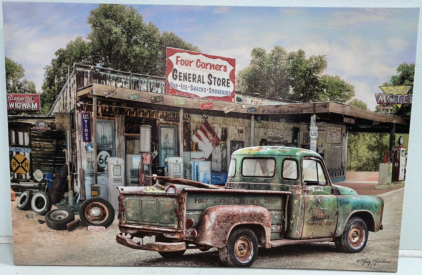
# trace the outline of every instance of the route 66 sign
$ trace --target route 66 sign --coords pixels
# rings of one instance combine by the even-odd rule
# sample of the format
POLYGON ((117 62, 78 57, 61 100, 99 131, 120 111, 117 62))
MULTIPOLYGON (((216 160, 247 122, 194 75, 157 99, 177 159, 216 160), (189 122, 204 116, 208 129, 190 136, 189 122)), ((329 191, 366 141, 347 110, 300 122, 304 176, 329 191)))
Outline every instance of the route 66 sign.
POLYGON ((107 166, 109 157, 110 157, 110 154, 106 151, 102 151, 98 154, 97 159, 97 163, 99 167, 104 168, 107 166))

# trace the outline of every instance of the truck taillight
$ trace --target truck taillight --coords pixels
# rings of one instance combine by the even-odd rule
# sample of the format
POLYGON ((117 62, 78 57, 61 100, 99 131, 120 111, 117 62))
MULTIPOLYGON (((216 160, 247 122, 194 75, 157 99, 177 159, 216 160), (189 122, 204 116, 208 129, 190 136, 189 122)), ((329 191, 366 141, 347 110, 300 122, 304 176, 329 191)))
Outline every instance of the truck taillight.
POLYGON ((188 228, 189 227, 192 227, 194 224, 194 220, 192 219, 188 219, 186 224, 188 228))
POLYGON ((123 207, 122 205, 121 210, 124 211, 126 210, 124 205, 123 207))

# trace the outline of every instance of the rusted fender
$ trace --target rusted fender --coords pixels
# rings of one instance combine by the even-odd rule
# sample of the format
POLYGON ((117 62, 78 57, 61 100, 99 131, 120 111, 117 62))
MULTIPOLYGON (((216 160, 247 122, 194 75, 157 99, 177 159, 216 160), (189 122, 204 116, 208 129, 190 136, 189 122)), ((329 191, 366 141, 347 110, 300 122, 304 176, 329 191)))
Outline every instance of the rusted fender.
POLYGON ((197 230, 198 230, 198 235, 194 242, 199 244, 221 248, 223 248, 226 244, 229 236, 234 227, 241 225, 255 225, 261 228, 264 233, 263 236, 257 236, 258 240, 263 237, 266 245, 270 245, 271 223, 271 216, 269 211, 264 207, 252 205, 222 205, 220 206, 215 206, 205 209, 199 218, 197 230))

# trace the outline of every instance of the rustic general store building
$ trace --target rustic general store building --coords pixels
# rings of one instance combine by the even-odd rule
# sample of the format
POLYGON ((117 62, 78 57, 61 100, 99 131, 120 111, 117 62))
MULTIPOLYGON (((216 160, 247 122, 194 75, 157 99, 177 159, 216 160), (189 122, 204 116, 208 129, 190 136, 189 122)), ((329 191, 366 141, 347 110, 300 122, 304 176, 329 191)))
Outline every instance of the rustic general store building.
MULTIPOLYGON (((107 151, 111 157, 126 159, 128 155, 140 155, 140 125, 150 125, 152 150, 158 153, 152 161, 152 171, 157 172, 158 167, 165 167, 165 157, 179 156, 183 158, 183 152, 202 151, 211 151, 209 156, 204 157, 211 162, 212 183, 224 184, 231 153, 241 147, 264 145, 280 145, 309 148, 310 144, 309 131, 311 116, 316 115, 318 130, 317 150, 324 158, 330 175, 334 181, 344 180, 347 160, 347 139, 348 131, 408 132, 410 121, 401 117, 376 113, 341 104, 331 102, 315 103, 288 103, 264 100, 239 94, 233 103, 212 100, 212 108, 201 109, 201 105, 209 104, 211 100, 173 96, 165 94, 165 79, 79 64, 75 64, 67 84, 63 88, 50 111, 49 116, 67 113, 72 121, 70 130, 72 158, 78 174, 74 183, 77 190, 87 182, 93 182, 93 165, 95 157, 90 147, 96 137, 97 152, 107 151), (203 144, 197 139, 198 135, 207 137, 208 141, 203 144), (93 135, 95 129, 97 134, 93 135)), ((105 171, 99 167, 98 177, 105 177, 105 171)))

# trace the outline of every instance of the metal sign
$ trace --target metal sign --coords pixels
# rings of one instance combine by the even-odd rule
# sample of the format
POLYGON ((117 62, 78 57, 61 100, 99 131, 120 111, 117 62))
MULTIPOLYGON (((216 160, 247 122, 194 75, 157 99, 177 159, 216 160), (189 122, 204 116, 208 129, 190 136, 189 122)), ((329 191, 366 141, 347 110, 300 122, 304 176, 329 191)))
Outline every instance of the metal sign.
POLYGON ((166 71, 166 93, 172 95, 200 98, 206 98, 210 99, 230 102, 234 102, 235 98, 235 71, 236 59, 211 55, 179 49, 171 48, 167 48, 166 52, 167 56, 166 71))
POLYGON ((174 102, 175 105, 187 105, 187 103, 186 99, 182 98, 178 98, 180 99, 175 99, 174 102))
POLYGON ((205 103, 200 105, 201 109, 202 110, 209 109, 213 109, 213 104, 212 102, 210 103, 205 103))
POLYGON ((82 130, 83 142, 91 142, 91 127, 90 114, 88 113, 82 113, 82 117, 81 115, 82 121, 82 130))
POLYGON ((110 156, 109 152, 105 151, 102 151, 98 154, 97 158, 97 162, 99 167, 104 168, 106 167, 108 163, 108 158, 109 160, 110 156))
POLYGON ((231 105, 231 106, 223 108, 224 112, 227 113, 228 113, 234 110, 234 105, 231 105))
POLYGON ((341 128, 335 127, 328 127, 327 143, 334 143, 338 144, 341 143, 341 128))
POLYGON ((380 89, 385 93, 376 93, 375 95, 377 103, 378 104, 390 104, 398 105, 399 107, 403 104, 412 104, 412 96, 411 94, 407 94, 408 92, 411 88, 411 86, 380 86, 380 89))
POLYGON ((164 101, 164 97, 161 95, 159 96, 153 96, 149 99, 151 99, 151 103, 162 102, 164 101))
POLYGON ((40 130, 38 131, 52 130, 50 129, 52 128, 47 125, 49 124, 43 121, 38 121, 36 124, 36 126, 32 127, 31 130, 40 130))
POLYGON ((129 96, 130 101, 131 100, 138 99, 140 96, 137 94, 132 94, 130 95, 129 96))
POLYGON ((248 108, 247 109, 247 113, 253 113, 257 111, 258 110, 254 107, 250 107, 248 108))
POLYGON ((9 151, 12 152, 17 152, 28 153, 32 153, 32 149, 31 148, 17 147, 9 147, 9 151))
POLYGON ((116 94, 116 91, 112 89, 113 90, 111 90, 104 92, 105 97, 107 98, 113 96, 117 95, 116 94))
POLYGON ((313 139, 317 139, 318 135, 318 127, 316 126, 310 126, 310 138, 313 139))
POLYGON ((24 155, 18 154, 14 156, 13 155, 11 162, 11 168, 14 173, 21 174, 27 174, 30 170, 30 165, 29 161, 24 155))
POLYGON ((205 158, 208 158, 214 150, 220 143, 220 139, 219 138, 210 124, 206 121, 205 121, 192 137, 192 141, 198 143, 198 145, 199 149, 205 153, 205 158))
POLYGON ((39 111, 41 110, 40 101, 40 95, 38 94, 7 94, 7 110, 14 111, 39 111))

